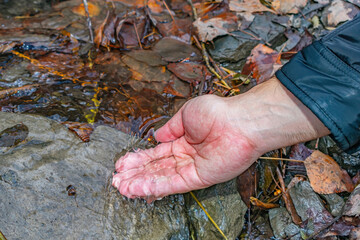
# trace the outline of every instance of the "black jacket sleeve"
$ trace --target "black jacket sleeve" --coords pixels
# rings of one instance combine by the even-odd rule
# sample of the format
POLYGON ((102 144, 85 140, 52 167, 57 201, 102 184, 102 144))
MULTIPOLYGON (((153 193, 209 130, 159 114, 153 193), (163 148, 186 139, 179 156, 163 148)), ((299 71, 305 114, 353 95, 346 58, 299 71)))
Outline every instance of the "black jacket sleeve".
POLYGON ((350 152, 360 151, 360 13, 353 20, 344 24, 320 40, 315 42, 297 54, 276 73, 277 78, 305 105, 318 117, 331 132, 335 140, 341 148, 350 152))

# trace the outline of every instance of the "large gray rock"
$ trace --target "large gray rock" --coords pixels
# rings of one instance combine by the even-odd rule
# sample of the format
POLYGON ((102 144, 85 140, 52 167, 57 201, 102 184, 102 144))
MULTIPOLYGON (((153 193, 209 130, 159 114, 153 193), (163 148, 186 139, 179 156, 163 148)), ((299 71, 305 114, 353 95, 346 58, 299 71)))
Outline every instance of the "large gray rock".
POLYGON ((19 123, 25 124, 29 130, 28 140, 12 148, 0 148, 0 222, 1 230, 8 239, 174 239, 188 239, 189 233, 182 194, 169 197, 150 205, 142 200, 127 200, 111 187, 111 174, 114 170, 114 156, 128 145, 130 140, 128 136, 111 128, 103 126, 97 127, 92 135, 90 143, 84 143, 63 126, 55 122, 39 116, 23 115, 4 113, 0 112, 0 131, 19 123), (76 188, 76 196, 68 196, 66 189, 69 184, 76 188))
MULTIPOLYGON (((84 143, 64 126, 56 122, 40 116, 6 113, 0 112, 0 132, 19 123, 26 125, 29 132, 25 141, 11 147, 0 147, 0 229, 7 239, 154 239, 190 239, 189 225, 196 233, 202 233, 197 239, 219 239, 205 236, 218 236, 215 230, 206 223, 201 209, 192 203, 186 206, 183 195, 176 195, 168 197, 150 204, 140 199, 130 200, 122 196, 111 185, 111 179, 114 168, 114 160, 136 141, 127 135, 109 127, 99 125, 92 134, 90 142, 84 143), (76 188, 76 195, 70 197, 66 188, 70 185, 76 188), (188 219, 196 223, 191 224, 188 219), (195 219, 194 216, 202 219, 195 219)), ((236 192, 233 182, 231 182, 200 191, 200 199, 230 239, 234 239, 241 231, 246 207, 236 192)))

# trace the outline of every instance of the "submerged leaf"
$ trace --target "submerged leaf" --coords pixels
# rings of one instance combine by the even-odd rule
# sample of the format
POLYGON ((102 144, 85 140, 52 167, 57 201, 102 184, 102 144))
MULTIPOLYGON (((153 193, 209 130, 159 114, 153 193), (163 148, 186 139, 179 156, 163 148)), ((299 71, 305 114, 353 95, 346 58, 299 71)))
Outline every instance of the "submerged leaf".
POLYGON ((25 140, 28 135, 29 131, 27 126, 21 123, 16 125, 15 125, 0 132, 0 147, 12 147, 17 145, 21 142, 25 140))

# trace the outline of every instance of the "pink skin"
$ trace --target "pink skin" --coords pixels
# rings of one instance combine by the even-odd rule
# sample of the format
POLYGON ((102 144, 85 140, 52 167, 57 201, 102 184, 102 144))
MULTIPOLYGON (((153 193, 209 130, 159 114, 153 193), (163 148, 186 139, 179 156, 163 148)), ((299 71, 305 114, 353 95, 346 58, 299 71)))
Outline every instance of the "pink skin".
POLYGON ((232 98, 223 98, 212 95, 207 95, 190 100, 162 127, 157 131, 155 137, 161 144, 152 149, 142 150, 136 153, 128 153, 116 162, 115 167, 117 173, 113 177, 113 186, 117 188, 121 194, 131 198, 145 198, 150 201, 172 194, 189 192, 189 191, 203 188, 232 179, 247 169, 259 156, 270 150, 323 136, 329 133, 328 129, 298 100, 275 78, 256 87, 247 93, 232 98))

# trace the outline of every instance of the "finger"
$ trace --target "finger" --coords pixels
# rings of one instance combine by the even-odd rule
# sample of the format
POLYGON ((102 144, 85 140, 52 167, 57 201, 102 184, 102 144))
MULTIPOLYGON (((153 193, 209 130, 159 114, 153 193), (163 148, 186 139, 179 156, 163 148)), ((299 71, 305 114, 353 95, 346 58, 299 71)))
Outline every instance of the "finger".
POLYGON ((182 118, 182 109, 184 108, 181 108, 165 125, 158 129, 155 133, 155 139, 160 142, 168 142, 173 141, 179 138, 184 135, 184 128, 182 118))
POLYGON ((115 164, 115 168, 117 172, 121 172, 126 171, 130 169, 143 167, 144 166, 150 162, 159 159, 166 158, 172 155, 171 143, 162 143, 164 144, 160 144, 154 148, 147 149, 145 150, 141 150, 137 152, 130 152, 125 155, 118 160, 115 164))
POLYGON ((117 179, 114 181, 114 185, 119 191, 123 195, 130 198, 139 197, 147 199, 156 199, 161 198, 165 196, 177 193, 182 193, 190 191, 189 185, 185 182, 183 178, 176 173, 175 169, 170 170, 160 170, 154 174, 150 174, 138 176, 138 175, 128 179, 122 180, 117 179))
POLYGON ((157 171, 152 161, 150 168, 148 167, 141 172, 130 177, 124 173, 118 174, 114 176, 113 185, 118 189, 121 194, 130 198, 139 197, 144 198, 151 201, 171 194, 188 192, 195 189, 199 189, 207 186, 198 177, 192 160, 180 167, 174 157, 170 157, 170 158, 159 161, 158 166, 160 166, 157 171))

